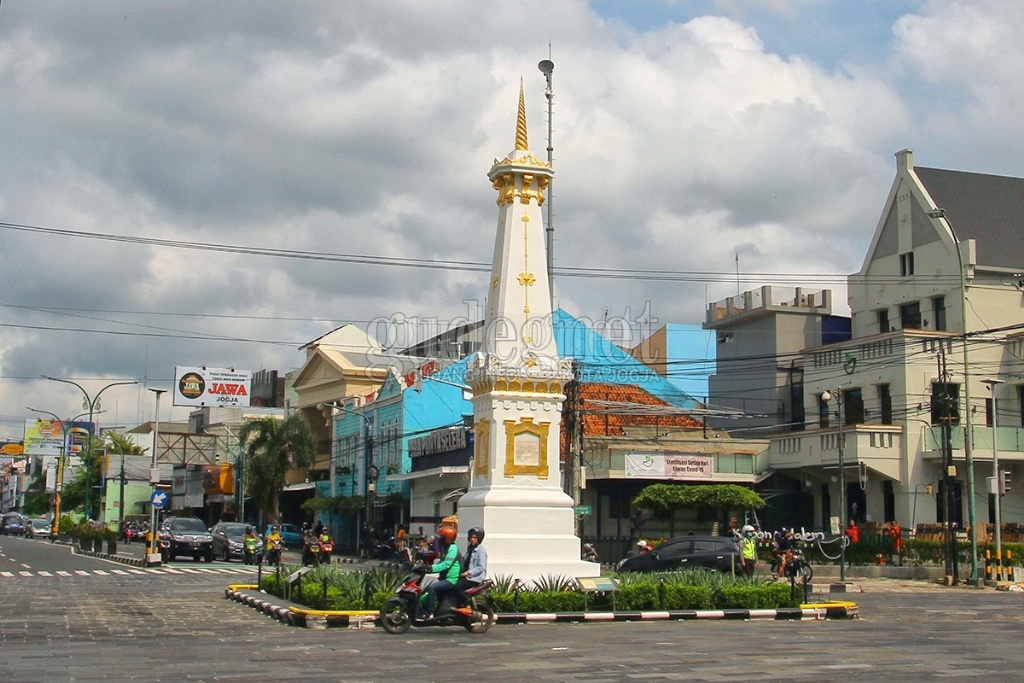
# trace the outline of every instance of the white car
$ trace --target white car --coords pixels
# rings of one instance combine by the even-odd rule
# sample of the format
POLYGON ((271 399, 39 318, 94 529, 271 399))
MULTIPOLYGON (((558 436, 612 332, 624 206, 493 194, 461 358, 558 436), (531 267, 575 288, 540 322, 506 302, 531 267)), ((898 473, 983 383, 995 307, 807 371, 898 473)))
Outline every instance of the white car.
POLYGON ((41 518, 32 518, 26 526, 25 536, 31 538, 52 538, 52 524, 49 520, 41 518))

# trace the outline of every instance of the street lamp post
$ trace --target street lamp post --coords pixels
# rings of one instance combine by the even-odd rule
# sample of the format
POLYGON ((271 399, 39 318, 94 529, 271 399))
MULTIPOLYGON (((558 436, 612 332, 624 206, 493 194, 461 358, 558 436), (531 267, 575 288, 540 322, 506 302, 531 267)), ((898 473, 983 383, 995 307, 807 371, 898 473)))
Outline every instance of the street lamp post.
POLYGON ((991 394, 993 470, 992 483, 990 487, 990 492, 993 496, 994 525, 996 552, 996 558, 999 569, 996 576, 997 580, 1001 577, 1002 560, 1001 549, 1001 512, 1002 476, 999 468, 998 445, 998 422, 997 387, 1005 381, 998 379, 985 379, 981 382, 989 387, 991 394))
POLYGON ((55 538, 58 532, 61 500, 61 489, 62 485, 64 461, 67 444, 67 428, 63 420, 53 413, 28 407, 26 408, 30 411, 50 415, 54 418, 61 427, 61 443, 55 476, 54 493, 54 513, 52 529, 55 538))
POLYGON ((119 491, 118 516, 118 534, 122 534, 124 527, 124 506, 125 480, 125 465, 123 447, 112 440, 113 444, 118 446, 120 461, 119 491))
POLYGON ((110 383, 100 389, 94 396, 90 397, 85 388, 73 381, 44 375, 44 379, 70 384, 76 387, 82 392, 84 398, 83 408, 88 410, 89 420, 89 436, 86 447, 85 468, 85 511, 87 520, 92 518, 92 513, 90 500, 91 476, 90 470, 92 451, 93 422, 95 410, 99 407, 99 400, 102 393, 113 386, 138 384, 138 381, 123 381, 110 383))
MULTIPOLYGON (((166 389, 148 388, 155 396, 155 410, 153 451, 151 455, 151 465, 150 478, 154 495, 160 480, 157 455, 159 440, 159 402, 161 394, 166 393, 166 389)), ((159 556, 157 526, 157 508, 151 499, 150 526, 149 530, 150 542, 147 561, 152 562, 159 556)))
MULTIPOLYGON (((842 388, 834 390, 837 404, 838 428, 837 442, 839 475, 840 529, 840 581, 845 582, 846 555, 845 551, 847 542, 846 533, 846 490, 844 464, 843 402, 843 395, 842 388)), ((832 398, 832 394, 828 391, 824 391, 821 396, 822 400, 827 404, 832 398)))
POLYGON ((961 313, 964 377, 964 412, 965 417, 964 446, 967 474, 968 512, 968 524, 971 528, 970 539, 972 572, 971 577, 972 582, 977 582, 979 578, 977 536, 975 527, 976 521, 976 505, 974 484, 973 440, 968 355, 968 339, 966 274, 960 247, 961 243, 944 209, 937 208, 926 213, 930 218, 943 220, 954 239, 959 270, 960 303, 961 313))

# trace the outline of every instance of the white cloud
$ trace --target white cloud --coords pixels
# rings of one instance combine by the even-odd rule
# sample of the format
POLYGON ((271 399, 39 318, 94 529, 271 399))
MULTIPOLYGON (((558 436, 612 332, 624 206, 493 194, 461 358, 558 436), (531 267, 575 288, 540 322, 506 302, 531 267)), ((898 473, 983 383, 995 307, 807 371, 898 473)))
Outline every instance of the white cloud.
MULTIPOLYGON (((702 322, 705 302, 735 294, 735 254, 744 273, 843 275, 858 269, 894 171, 893 152, 914 145, 920 164, 1022 173, 1020 36, 1024 28, 1018 3, 924 2, 875 40, 870 56, 837 44, 839 69, 798 50, 775 54, 743 7, 721 4, 719 16, 694 17, 641 29, 596 15, 583 0, 513 2, 275 3, 170 4, 115 1, 58 7, 44 3, 4 3, 5 33, 0 39, 0 89, 16 95, 1 102, 0 221, 205 243, 475 263, 491 259, 497 213, 486 170, 512 148, 519 79, 524 78, 533 153, 545 156, 544 79, 535 66, 553 47, 556 265, 714 273, 712 283, 560 278, 555 285, 560 303, 585 318, 650 309, 661 321, 702 322)), ((484 293, 486 275, 194 251, 0 231, 0 305, 72 308, 94 320, 1 307, 0 368, 0 416, 22 417, 26 394, 73 411, 74 396, 30 379, 44 372, 80 378, 142 377, 166 386, 175 365, 197 362, 288 370, 303 362, 297 346, 341 323, 394 316, 455 318, 484 293), (149 338, 35 330, 67 325, 118 331, 151 330, 149 338), (243 341, 209 342, 208 335, 227 335, 243 341), (135 311, 131 315, 80 309, 135 311)), ((773 7, 796 42, 803 12, 822 22, 821 3, 791 2, 773 7)), ((148 418, 152 401, 132 389, 120 400, 148 418)), ((744 289, 762 283, 741 273, 744 289)), ((2 420, 0 438, 15 434, 2 420)))

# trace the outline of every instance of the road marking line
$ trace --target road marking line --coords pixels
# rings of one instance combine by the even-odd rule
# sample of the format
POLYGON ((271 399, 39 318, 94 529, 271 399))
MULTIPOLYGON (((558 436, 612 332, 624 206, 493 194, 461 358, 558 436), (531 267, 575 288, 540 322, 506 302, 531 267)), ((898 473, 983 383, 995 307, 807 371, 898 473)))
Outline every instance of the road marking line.
POLYGON ((75 570, 75 574, 81 576, 91 576, 88 571, 82 570, 75 570))
POLYGON ((123 575, 128 575, 129 572, 122 570, 112 570, 111 572, 112 574, 123 575))
POLYGON ((26 571, 19 571, 19 575, 22 576, 29 577, 33 576, 32 572, 26 571))
POLYGON ((0 571, 0 576, 2 576, 6 578, 11 578, 15 575, 11 572, 7 571, 2 571, 1 573, 0 571))
POLYGON ((69 571, 63 570, 59 570, 56 572, 58 576, 67 577, 71 575, 69 571))
POLYGON ((96 569, 98 570, 94 570, 95 575, 107 576, 108 574, 109 573, 105 571, 96 569))
POLYGON ((37 573, 41 576, 43 576, 50 577, 54 575, 49 572, 50 571, 41 570, 37 573))

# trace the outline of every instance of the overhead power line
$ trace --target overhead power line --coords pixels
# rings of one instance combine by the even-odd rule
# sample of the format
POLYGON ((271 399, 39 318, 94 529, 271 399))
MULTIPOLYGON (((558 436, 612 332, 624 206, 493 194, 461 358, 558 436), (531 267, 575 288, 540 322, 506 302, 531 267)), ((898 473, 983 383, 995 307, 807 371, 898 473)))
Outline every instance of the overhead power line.
MULTIPOLYGON (((490 272, 491 263, 459 260, 428 259, 390 256, 334 253, 176 240, 162 238, 79 231, 67 229, 6 222, 0 222, 1 229, 63 237, 108 241, 149 246, 312 261, 437 270, 473 272, 490 272)), ((565 278, 587 278, 650 281, 700 282, 734 282, 736 275, 731 272, 571 267, 555 268, 556 275, 565 278)), ((848 275, 832 273, 786 273, 748 272, 743 274, 744 279, 769 284, 807 285, 812 284, 847 284, 848 275)), ((873 276, 868 280, 873 283, 897 283, 903 281, 898 277, 873 276)), ((952 282, 958 278, 950 276, 918 277, 923 282, 952 282)))

